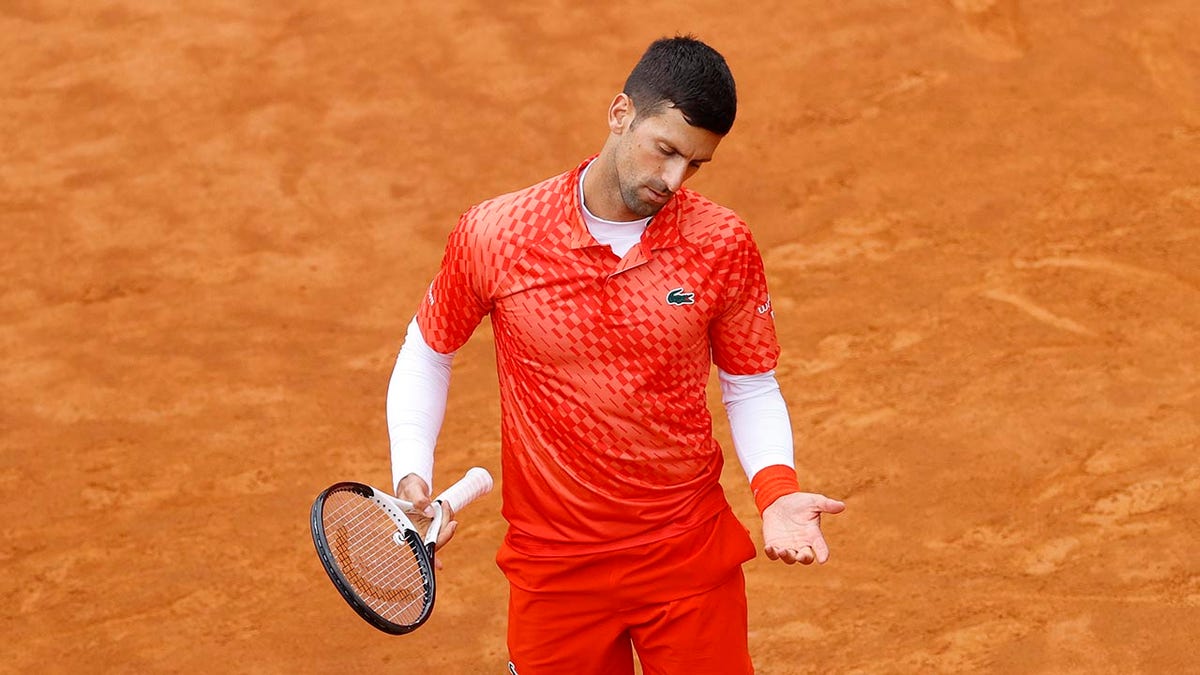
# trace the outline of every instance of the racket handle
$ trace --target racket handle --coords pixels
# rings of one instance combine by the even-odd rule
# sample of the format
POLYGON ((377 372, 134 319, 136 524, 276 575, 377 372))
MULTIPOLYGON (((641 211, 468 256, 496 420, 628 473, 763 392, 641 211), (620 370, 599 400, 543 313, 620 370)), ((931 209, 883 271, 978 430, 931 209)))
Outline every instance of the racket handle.
POLYGON ((481 467, 473 467, 458 481, 437 497, 437 501, 441 501, 448 504, 455 514, 472 502, 490 492, 493 486, 493 479, 489 472, 481 467))

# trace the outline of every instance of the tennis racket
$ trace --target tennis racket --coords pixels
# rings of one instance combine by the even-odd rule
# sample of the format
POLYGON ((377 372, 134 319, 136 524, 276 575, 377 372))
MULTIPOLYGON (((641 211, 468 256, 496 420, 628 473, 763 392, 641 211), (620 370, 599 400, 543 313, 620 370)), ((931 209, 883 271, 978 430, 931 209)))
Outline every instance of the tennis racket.
POLYGON ((435 598, 434 562, 435 548, 443 517, 442 503, 448 504, 455 513, 491 490, 494 482, 487 470, 476 466, 434 500, 434 517, 430 518, 416 511, 412 504, 367 485, 351 482, 336 483, 320 493, 312 505, 310 523, 313 541, 322 564, 333 583, 347 603, 366 621, 381 631, 396 635, 408 633, 421 626, 431 615, 435 598))

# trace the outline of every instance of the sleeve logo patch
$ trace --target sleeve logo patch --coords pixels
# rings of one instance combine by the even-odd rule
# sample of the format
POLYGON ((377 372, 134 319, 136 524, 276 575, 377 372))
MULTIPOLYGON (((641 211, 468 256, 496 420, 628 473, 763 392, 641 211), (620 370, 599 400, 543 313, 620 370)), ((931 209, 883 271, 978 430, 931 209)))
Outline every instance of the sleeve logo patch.
POLYGON ((683 288, 679 287, 668 292, 666 296, 666 302, 671 305, 690 305, 695 304, 695 293, 685 292, 683 288))
POLYGON ((769 312, 774 316, 771 303, 770 296, 768 295, 765 303, 761 305, 756 308, 758 314, 765 314, 769 312))

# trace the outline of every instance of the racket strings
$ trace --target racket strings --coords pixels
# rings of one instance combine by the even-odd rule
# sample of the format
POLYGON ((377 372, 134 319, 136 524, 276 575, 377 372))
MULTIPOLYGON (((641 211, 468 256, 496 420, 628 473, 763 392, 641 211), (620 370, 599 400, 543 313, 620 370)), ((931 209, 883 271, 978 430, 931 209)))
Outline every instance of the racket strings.
POLYGON ((326 500, 322 517, 329 544, 339 568, 358 594, 376 612, 388 620, 401 624, 412 623, 418 620, 429 600, 423 570, 417 553, 408 539, 395 537, 397 526, 377 504, 355 493, 334 493, 326 500))

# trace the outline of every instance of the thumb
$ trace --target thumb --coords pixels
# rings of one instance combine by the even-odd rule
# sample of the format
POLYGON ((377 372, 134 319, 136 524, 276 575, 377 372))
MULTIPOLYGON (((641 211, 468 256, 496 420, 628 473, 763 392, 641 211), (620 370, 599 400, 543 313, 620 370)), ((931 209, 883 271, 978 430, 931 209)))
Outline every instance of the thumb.
POLYGON ((836 514, 843 512, 846 508, 845 502, 825 497, 823 505, 820 505, 820 510, 825 513, 836 514))

